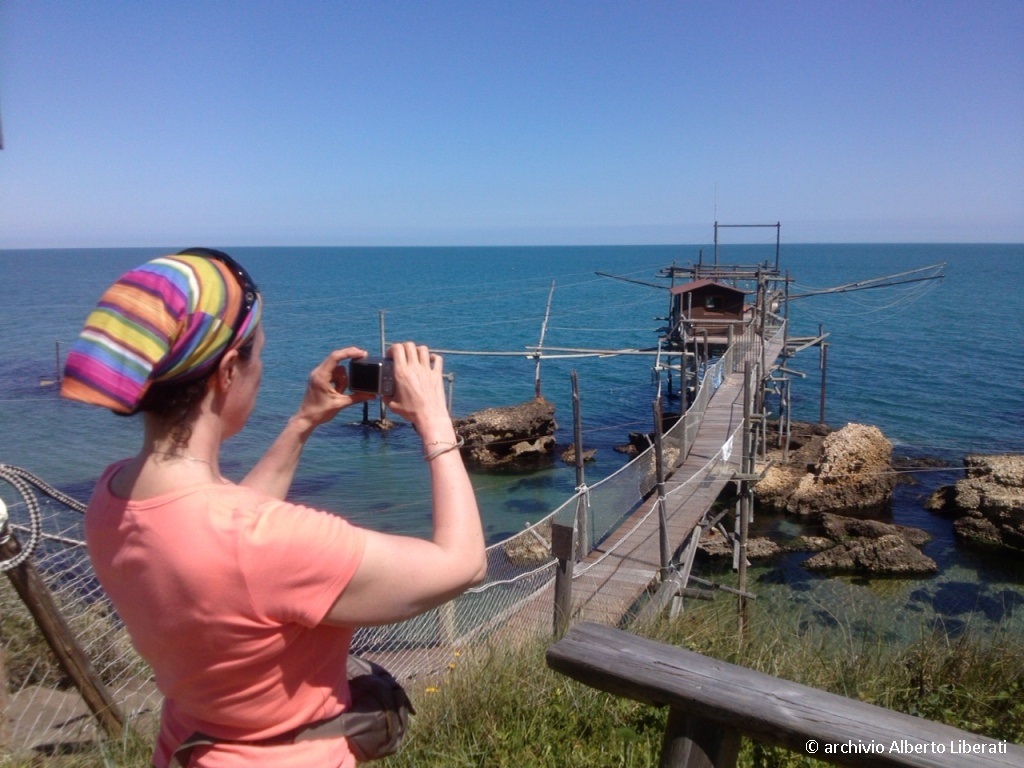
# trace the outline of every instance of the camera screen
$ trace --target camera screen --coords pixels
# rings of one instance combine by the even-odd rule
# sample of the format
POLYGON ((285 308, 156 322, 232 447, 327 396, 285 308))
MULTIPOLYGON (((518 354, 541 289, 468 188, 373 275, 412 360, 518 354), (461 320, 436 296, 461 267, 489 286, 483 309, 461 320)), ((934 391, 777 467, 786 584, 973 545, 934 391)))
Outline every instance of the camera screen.
POLYGON ((351 360, 349 367, 349 386, 351 390, 356 391, 378 393, 380 386, 380 380, 382 368, 382 362, 369 360, 351 360))

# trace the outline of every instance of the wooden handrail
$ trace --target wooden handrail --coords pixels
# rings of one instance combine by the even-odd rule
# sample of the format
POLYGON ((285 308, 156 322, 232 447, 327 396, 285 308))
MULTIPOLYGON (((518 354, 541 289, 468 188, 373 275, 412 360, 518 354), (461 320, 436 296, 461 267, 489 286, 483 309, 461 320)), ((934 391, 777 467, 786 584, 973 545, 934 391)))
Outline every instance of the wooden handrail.
POLYGON ((1000 768, 1024 768, 1024 751, 1022 747, 785 680, 600 624, 580 623, 547 649, 547 663, 551 668, 595 688, 641 702, 670 707, 660 764, 661 768, 729 768, 735 765, 741 735, 833 764, 865 766, 913 766, 923 768, 962 768, 969 766, 1000 768))

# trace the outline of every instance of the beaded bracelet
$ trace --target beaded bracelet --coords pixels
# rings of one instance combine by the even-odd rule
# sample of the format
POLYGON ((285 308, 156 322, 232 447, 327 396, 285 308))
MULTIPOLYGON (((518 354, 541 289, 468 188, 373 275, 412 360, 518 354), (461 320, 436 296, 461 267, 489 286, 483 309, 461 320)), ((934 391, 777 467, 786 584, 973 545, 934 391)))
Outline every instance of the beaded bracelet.
POLYGON ((461 448, 464 444, 464 440, 462 436, 458 436, 457 441, 455 442, 436 441, 429 443, 426 447, 438 445, 442 447, 436 449, 424 455, 424 461, 429 462, 435 458, 447 452, 461 448))

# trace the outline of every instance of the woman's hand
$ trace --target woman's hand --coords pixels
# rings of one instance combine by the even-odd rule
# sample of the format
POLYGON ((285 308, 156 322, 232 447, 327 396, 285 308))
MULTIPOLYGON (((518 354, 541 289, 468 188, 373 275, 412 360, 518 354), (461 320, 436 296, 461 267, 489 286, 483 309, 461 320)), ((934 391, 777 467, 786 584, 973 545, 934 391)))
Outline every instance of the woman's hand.
POLYGON ((426 347, 409 341, 392 345, 387 354, 394 361, 395 395, 385 399, 386 404, 396 413, 414 424, 423 440, 453 440, 454 431, 447 407, 443 377, 443 357, 432 352, 426 347))
POLYGON ((305 394, 296 416, 308 423, 310 427, 314 428, 333 419, 340 411, 354 404, 374 399, 375 395, 367 393, 348 393, 348 371, 344 361, 368 356, 366 351, 356 347, 348 347, 333 351, 310 373, 305 394))

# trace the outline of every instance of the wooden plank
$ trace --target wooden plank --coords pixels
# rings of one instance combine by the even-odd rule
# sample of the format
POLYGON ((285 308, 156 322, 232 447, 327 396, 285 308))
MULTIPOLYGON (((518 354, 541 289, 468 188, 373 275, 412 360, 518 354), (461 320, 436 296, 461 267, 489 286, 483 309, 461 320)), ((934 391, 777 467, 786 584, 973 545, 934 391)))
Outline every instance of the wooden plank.
POLYGON ((580 623, 547 650, 548 666, 597 689, 650 704, 671 706, 674 710, 730 727, 761 742, 784 747, 804 756, 812 752, 807 745, 814 741, 813 756, 836 764, 866 766, 913 766, 919 768, 961 768, 966 765, 983 765, 993 768, 1024 768, 1024 748, 764 674, 599 624, 580 623))

